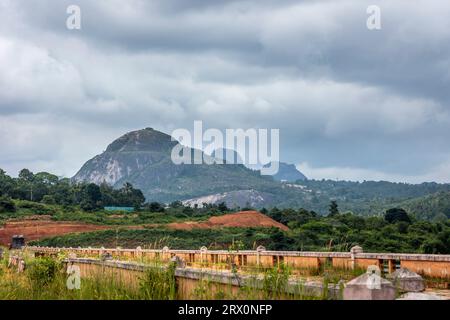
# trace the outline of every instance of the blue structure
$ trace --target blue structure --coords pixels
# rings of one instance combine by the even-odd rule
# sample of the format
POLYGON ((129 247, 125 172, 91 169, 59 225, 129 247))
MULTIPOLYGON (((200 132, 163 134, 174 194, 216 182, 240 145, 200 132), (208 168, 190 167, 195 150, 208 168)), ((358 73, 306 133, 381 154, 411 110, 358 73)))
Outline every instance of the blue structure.
POLYGON ((132 212, 136 211, 134 207, 104 207, 105 212, 106 211, 111 211, 109 212, 115 211, 132 212))

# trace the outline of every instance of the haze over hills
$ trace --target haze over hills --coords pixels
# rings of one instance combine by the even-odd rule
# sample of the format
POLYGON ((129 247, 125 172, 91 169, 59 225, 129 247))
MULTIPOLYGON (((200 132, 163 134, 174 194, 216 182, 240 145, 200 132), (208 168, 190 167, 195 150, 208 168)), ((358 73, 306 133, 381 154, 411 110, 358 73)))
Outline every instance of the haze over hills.
POLYGON ((148 202, 156 201, 167 203, 180 200, 189 205, 215 204, 224 202, 231 207, 300 207, 326 215, 331 200, 336 200, 342 212, 348 211, 366 215, 381 214, 385 209, 404 205, 418 216, 432 220, 436 215, 449 217, 447 201, 450 184, 425 183, 417 185, 379 181, 358 182, 323 180, 309 180, 292 165, 280 163, 280 171, 275 177, 261 176, 259 171, 249 169, 242 164, 212 165, 205 164, 197 165, 184 164, 176 166, 171 159, 171 151, 179 143, 172 140, 171 136, 147 127, 147 129, 135 131, 126 134, 111 143, 103 153, 86 162, 71 181, 78 182, 90 182, 98 184, 106 183, 118 189, 127 181, 142 190, 148 202))

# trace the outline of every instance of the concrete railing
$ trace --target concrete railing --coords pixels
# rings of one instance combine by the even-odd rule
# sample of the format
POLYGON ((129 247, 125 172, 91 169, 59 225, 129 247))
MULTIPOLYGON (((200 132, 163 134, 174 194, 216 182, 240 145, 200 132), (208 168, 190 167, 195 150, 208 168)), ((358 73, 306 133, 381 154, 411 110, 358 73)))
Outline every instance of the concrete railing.
MULTIPOLYGON (((229 295, 239 299, 239 288, 245 287, 245 293, 248 294, 250 290, 255 297, 260 299, 264 298, 264 292, 272 289, 266 287, 264 277, 258 274, 248 275, 237 274, 229 271, 221 271, 184 267, 177 267, 174 273, 177 283, 178 298, 183 299, 195 299, 196 292, 202 287, 202 283, 212 285, 209 289, 212 295, 218 292, 227 292, 229 295)), ((126 261, 103 261, 99 259, 85 258, 70 258, 65 260, 66 264, 72 267, 76 266, 80 268, 80 276, 84 278, 95 277, 99 275, 103 276, 112 275, 116 281, 122 282, 127 285, 136 287, 143 278, 142 274, 147 270, 153 268, 165 269, 164 266, 153 265, 142 263, 126 261)), ((309 297, 333 299, 339 299, 342 295, 343 286, 339 284, 325 284, 317 282, 307 281, 303 281, 296 278, 289 278, 283 288, 281 292, 277 292, 280 298, 286 298, 291 297, 296 298, 309 297)))
POLYGON ((104 254, 108 254, 115 258, 129 260, 150 260, 155 259, 163 261, 168 261, 175 256, 185 261, 188 266, 196 267, 207 265, 227 265, 234 264, 237 268, 254 267, 271 268, 283 264, 289 266, 294 270, 299 269, 319 269, 325 266, 346 269, 353 269, 358 268, 365 269, 370 265, 377 265, 385 272, 390 273, 402 267, 423 275, 437 278, 450 279, 450 255, 414 254, 380 253, 364 253, 361 247, 356 246, 352 248, 350 252, 312 252, 290 251, 267 251, 264 247, 260 247, 256 250, 231 251, 219 250, 208 250, 205 246, 198 250, 172 250, 166 247, 162 249, 143 249, 139 247, 134 249, 126 249, 118 248, 114 249, 100 248, 63 248, 41 247, 27 247, 23 249, 38 255, 49 255, 61 253, 73 253, 80 257, 98 257, 104 254))

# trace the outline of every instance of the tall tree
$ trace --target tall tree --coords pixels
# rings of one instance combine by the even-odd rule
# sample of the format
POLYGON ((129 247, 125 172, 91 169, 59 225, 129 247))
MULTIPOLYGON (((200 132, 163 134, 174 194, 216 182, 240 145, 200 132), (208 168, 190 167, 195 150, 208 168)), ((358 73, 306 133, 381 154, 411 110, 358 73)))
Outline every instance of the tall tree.
POLYGON ((393 208, 388 210, 387 210, 384 217, 387 222, 392 223, 400 222, 401 221, 409 223, 411 222, 411 220, 408 214, 404 209, 400 208, 393 208))
POLYGON ((334 200, 332 201, 331 202, 329 208, 329 216, 333 217, 334 216, 339 215, 339 211, 337 202, 334 200))
POLYGON ((34 179, 34 173, 29 170, 25 168, 20 171, 18 176, 19 178, 19 180, 26 182, 32 182, 34 179))

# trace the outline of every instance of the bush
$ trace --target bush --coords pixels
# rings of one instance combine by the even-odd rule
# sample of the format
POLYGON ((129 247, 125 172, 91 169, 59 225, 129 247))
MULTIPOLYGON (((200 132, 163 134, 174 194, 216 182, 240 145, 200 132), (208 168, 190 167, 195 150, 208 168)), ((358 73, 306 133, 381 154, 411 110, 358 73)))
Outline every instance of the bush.
POLYGON ((400 208, 393 208, 388 210, 387 209, 385 216, 385 220, 390 223, 395 223, 401 221, 409 223, 411 223, 411 222, 410 218, 405 210, 400 208))
POLYGON ((4 197, 0 197, 0 213, 9 213, 17 211, 14 203, 10 198, 4 197))
POLYGON ((38 258, 33 261, 27 268, 27 275, 31 282, 39 288, 40 287, 46 286, 53 282, 61 268, 60 262, 55 259, 49 258, 38 258))
POLYGON ((167 268, 163 268, 156 266, 147 270, 144 275, 141 279, 140 286, 141 293, 145 296, 146 299, 153 300, 175 300, 177 297, 177 287, 175 275, 175 264, 170 264, 167 268))
POLYGON ((24 200, 19 200, 21 201, 17 201, 17 208, 22 209, 28 209, 30 210, 32 214, 43 215, 51 215, 53 212, 52 208, 49 208, 47 205, 35 202, 28 201, 24 200))
POLYGON ((56 201, 54 197, 50 195, 45 195, 42 200, 41 202, 45 204, 51 205, 55 205, 56 203, 56 201))
POLYGON ((446 248, 444 244, 441 240, 437 239, 428 239, 422 244, 421 249, 421 251, 426 254, 443 254, 447 252, 446 248))
POLYGON ((150 212, 156 213, 161 212, 165 212, 164 205, 157 202, 152 202, 148 205, 148 210, 149 208, 150 212))

